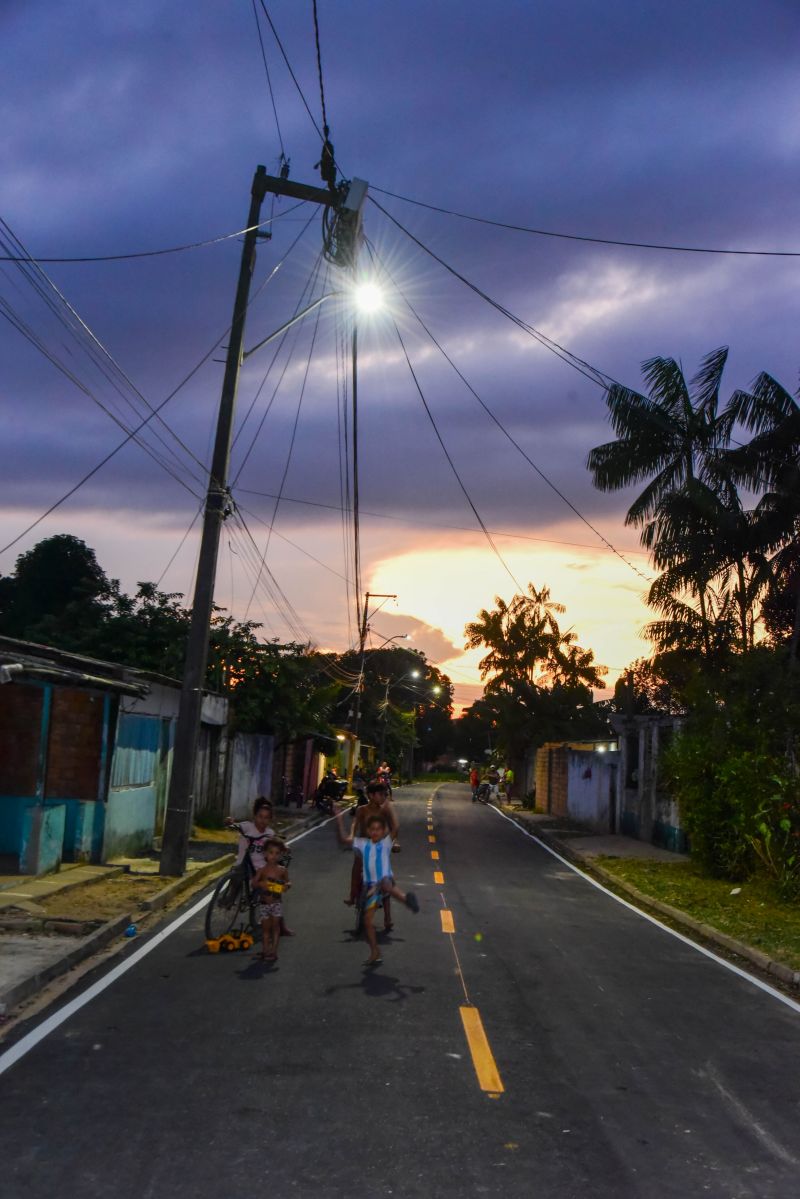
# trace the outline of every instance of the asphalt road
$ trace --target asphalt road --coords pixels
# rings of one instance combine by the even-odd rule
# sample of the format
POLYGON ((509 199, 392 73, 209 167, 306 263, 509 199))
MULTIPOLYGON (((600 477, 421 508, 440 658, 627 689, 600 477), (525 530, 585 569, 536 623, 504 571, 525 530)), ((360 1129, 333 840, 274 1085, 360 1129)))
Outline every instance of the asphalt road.
POLYGON ((244 953, 209 957, 202 947, 202 914, 195 916, 0 1076, 0 1191, 5 1199, 51 1199, 54 1193, 101 1199, 214 1198, 261 1194, 351 1199, 484 1196, 595 1199, 795 1199, 800 1189, 800 1014, 593 887, 492 810, 471 804, 465 788, 444 786, 427 809, 428 790, 400 794, 402 853, 396 856, 398 882, 419 891, 421 914, 398 909, 381 968, 364 971, 365 946, 350 937, 350 910, 344 907, 350 863, 327 826, 307 835, 294 849, 289 919, 298 936, 282 943, 279 965, 266 968, 244 953))

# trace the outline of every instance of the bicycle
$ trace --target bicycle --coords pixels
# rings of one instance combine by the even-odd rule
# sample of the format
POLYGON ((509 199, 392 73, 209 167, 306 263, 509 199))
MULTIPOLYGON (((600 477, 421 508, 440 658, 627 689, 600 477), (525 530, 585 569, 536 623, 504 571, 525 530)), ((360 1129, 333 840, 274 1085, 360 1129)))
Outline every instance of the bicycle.
MULTIPOLYGON (((217 883, 206 911, 205 922, 206 946, 211 953, 251 949, 260 930, 256 914, 256 899, 250 883, 256 871, 251 860, 252 845, 262 839, 243 833, 239 825, 233 824, 234 828, 251 844, 241 863, 237 863, 217 883)), ((282 859, 282 864, 287 864, 291 855, 288 847, 282 859)))

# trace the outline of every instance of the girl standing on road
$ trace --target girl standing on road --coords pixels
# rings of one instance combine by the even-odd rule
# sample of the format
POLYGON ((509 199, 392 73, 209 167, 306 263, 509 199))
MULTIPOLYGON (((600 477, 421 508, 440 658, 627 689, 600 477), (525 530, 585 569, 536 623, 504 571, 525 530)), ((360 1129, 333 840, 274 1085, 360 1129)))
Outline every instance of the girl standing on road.
MULTIPOLYGON (((247 856, 253 871, 257 873, 266 863, 265 846, 271 840, 276 840, 283 848, 284 855, 288 852, 286 844, 276 833, 272 825, 274 808, 271 800, 262 796, 253 801, 253 819, 235 822, 231 816, 225 819, 226 826, 236 828, 239 833, 239 839, 235 866, 241 866, 247 856)), ((294 936, 293 931, 288 928, 282 914, 280 924, 280 932, 282 936, 294 936)))

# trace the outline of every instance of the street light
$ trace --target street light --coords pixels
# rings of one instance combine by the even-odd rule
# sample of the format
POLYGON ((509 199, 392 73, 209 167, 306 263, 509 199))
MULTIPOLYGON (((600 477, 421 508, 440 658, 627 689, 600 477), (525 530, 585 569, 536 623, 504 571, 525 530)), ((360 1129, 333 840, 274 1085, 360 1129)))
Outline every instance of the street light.
POLYGON ((412 635, 408 633, 405 633, 386 638, 377 646, 369 648, 368 652, 376 652, 391 642, 402 640, 412 640, 412 635))
POLYGON ((243 361, 288 330, 329 299, 345 297, 357 312, 366 315, 372 315, 382 309, 385 303, 383 292, 378 284, 370 280, 363 280, 346 288, 337 289, 322 295, 251 348, 243 352, 242 357, 243 361))
MULTIPOLYGON (((421 675, 420 670, 414 669, 394 680, 387 679, 384 699, 381 705, 382 711, 382 721, 379 757, 383 760, 388 719, 389 703, 389 694, 390 690, 409 679, 419 679, 421 675)), ((434 685, 431 689, 431 695, 439 695, 442 690, 441 685, 434 685)))

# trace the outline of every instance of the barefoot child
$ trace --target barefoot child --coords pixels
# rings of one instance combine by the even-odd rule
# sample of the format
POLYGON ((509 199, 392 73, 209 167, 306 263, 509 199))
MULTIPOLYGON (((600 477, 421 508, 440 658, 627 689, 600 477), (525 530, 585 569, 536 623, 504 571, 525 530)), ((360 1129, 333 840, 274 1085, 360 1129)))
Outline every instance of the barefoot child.
POLYGON ((262 927, 262 948, 261 959, 265 961, 277 961, 282 911, 282 897, 285 890, 291 885, 286 867, 281 865, 279 860, 284 849, 283 843, 276 839, 270 839, 264 845, 264 864, 255 874, 252 881, 252 887, 258 897, 257 915, 262 927))
POLYGON ((386 897, 391 896, 403 903, 414 913, 419 912, 419 903, 413 891, 405 893, 396 886, 391 871, 391 856, 393 841, 387 830, 387 820, 382 814, 374 814, 366 820, 366 836, 345 836, 342 821, 342 812, 336 811, 338 837, 341 845, 352 846, 362 859, 364 893, 363 898, 364 928, 371 954, 364 965, 378 965, 382 960, 378 949, 374 921, 376 911, 386 897))

